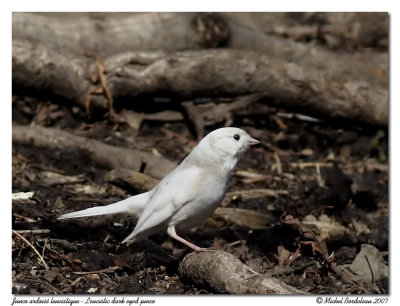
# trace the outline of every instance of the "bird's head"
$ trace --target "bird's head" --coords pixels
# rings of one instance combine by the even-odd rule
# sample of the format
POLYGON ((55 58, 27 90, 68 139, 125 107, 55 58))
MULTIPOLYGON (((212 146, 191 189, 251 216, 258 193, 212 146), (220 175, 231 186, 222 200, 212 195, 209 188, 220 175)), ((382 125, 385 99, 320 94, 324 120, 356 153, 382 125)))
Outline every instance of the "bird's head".
POLYGON ((226 127, 215 130, 204 137, 200 144, 201 146, 203 142, 218 154, 223 156, 236 157, 238 158, 242 154, 251 146, 260 143, 259 141, 253 138, 241 129, 232 127, 226 127))

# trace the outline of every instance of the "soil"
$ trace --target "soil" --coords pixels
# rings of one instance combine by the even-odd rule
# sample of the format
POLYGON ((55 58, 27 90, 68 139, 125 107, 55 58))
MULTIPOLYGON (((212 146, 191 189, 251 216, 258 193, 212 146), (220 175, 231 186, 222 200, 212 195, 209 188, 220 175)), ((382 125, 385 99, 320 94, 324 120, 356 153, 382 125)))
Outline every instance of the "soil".
MULTIPOLYGON (((257 174, 257 180, 237 170, 232 178, 227 191, 262 189, 285 191, 276 196, 267 196, 249 199, 238 197, 231 200, 229 207, 251 210, 268 217, 269 223, 257 228, 249 224, 242 224, 220 216, 211 218, 201 227, 189 232, 188 236, 198 245, 228 251, 257 272, 271 274, 297 289, 316 294, 346 294, 373 293, 388 294, 388 278, 372 274, 372 282, 349 283, 333 270, 312 239, 284 221, 288 215, 301 221, 318 220, 323 224, 343 226, 345 234, 324 236, 321 228, 314 228, 318 237, 322 237, 332 261, 341 267, 352 263, 364 243, 378 248, 382 264, 388 265, 388 131, 380 128, 345 126, 339 122, 329 123, 271 108, 267 116, 262 105, 256 103, 249 106, 247 114, 235 113, 233 125, 243 129, 263 143, 245 154, 237 168, 257 174)), ((211 287, 200 287, 179 275, 178 266, 185 255, 192 251, 164 234, 156 235, 128 247, 119 243, 134 229, 135 220, 125 215, 118 215, 58 221, 57 217, 64 213, 98 205, 105 205, 136 194, 135 190, 110 184, 103 178, 111 169, 100 168, 86 153, 74 151, 62 152, 13 143, 12 151, 12 192, 35 192, 32 199, 12 202, 12 228, 28 241, 30 246, 15 233, 12 237, 12 293, 20 294, 217 294, 211 287), (76 178, 72 183, 57 181, 50 173, 76 178), (42 256, 43 262, 34 249, 42 256)), ((196 142, 190 123, 185 121, 171 122, 144 121, 138 131, 123 123, 115 123, 99 114, 89 119, 81 109, 67 106, 45 97, 35 98, 22 95, 13 97, 13 124, 25 125, 34 124, 61 129, 118 146, 155 150, 171 160, 181 161, 196 142)), ((217 127, 208 126, 207 132, 217 127)))

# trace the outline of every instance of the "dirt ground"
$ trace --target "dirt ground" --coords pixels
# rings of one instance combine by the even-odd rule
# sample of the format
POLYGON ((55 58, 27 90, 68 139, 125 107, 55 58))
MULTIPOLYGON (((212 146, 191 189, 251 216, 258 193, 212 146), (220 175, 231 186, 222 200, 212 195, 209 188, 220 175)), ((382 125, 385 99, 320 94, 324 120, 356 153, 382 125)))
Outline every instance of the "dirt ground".
MULTIPOLYGON (((268 117, 258 111, 262 104, 251 104, 252 116, 235 114, 233 125, 242 128, 262 142, 261 146, 253 148, 245 154, 231 180, 228 191, 266 189, 274 191, 270 195, 250 196, 236 196, 226 199, 228 208, 240 208, 257 214, 261 222, 231 210, 231 214, 216 214, 203 225, 188 234, 195 243, 203 247, 211 247, 231 253, 255 271, 273 276, 302 291, 317 294, 388 294, 388 275, 382 272, 389 262, 388 241, 388 130, 364 127, 346 127, 286 113, 278 109, 271 109, 268 117), (372 257, 364 256, 366 260, 361 269, 368 274, 361 277, 353 261, 363 248, 377 250, 372 257), (324 256, 324 246, 330 259, 341 269, 347 269, 359 277, 356 282, 346 281, 330 264, 324 256), (313 229, 319 241, 286 222, 288 215, 313 229)), ((192 251, 165 235, 156 235, 128 247, 119 243, 134 229, 135 221, 124 215, 117 215, 57 221, 57 217, 64 213, 98 205, 105 205, 137 194, 131 187, 108 183, 104 177, 111 169, 100 168, 86 152, 49 150, 14 142, 12 152, 12 192, 35 192, 31 199, 13 201, 12 292, 18 294, 217 294, 212 287, 200 287, 179 274, 178 267, 184 256, 192 251)), ((32 98, 24 96, 13 96, 13 124, 25 125, 33 123, 37 125, 60 128, 69 132, 118 146, 156 150, 165 157, 178 162, 182 160, 196 142, 187 121, 165 122, 145 121, 138 132, 125 124, 115 124, 105 119, 93 118, 89 121, 83 111, 76 107, 70 108, 50 102, 47 98, 32 98)))

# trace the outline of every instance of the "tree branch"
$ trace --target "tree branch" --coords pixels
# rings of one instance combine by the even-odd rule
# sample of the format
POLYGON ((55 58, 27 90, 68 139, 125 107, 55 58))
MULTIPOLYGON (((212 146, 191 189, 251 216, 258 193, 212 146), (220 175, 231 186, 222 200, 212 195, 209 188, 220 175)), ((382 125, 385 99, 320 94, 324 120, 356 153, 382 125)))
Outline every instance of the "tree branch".
POLYGON ((284 283, 277 279, 255 272, 232 255, 223 251, 209 250, 198 252, 193 252, 185 256, 179 267, 179 271, 182 276, 187 278, 198 285, 209 286, 220 293, 243 294, 304 294, 306 293, 284 283))
POLYGON ((154 155, 150 152, 145 152, 140 150, 123 148, 109 145, 96 140, 74 135, 70 133, 54 128, 46 128, 38 126, 13 126, 12 131, 12 136, 13 142, 32 145, 46 149, 66 151, 84 151, 89 153, 94 162, 104 167, 113 169, 116 168, 125 168, 139 171, 143 163, 146 164, 144 173, 156 178, 161 179, 176 167, 176 163, 165 158, 154 155))

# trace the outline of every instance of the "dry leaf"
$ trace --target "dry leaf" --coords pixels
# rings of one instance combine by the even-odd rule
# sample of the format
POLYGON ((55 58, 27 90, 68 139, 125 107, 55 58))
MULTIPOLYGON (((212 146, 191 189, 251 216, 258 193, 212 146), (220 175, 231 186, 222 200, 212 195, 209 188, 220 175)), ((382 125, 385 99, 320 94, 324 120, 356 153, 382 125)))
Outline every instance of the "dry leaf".
POLYGON ((304 224, 310 226, 315 226, 318 230, 320 234, 322 239, 326 241, 331 242, 337 241, 344 238, 345 236, 349 235, 349 231, 347 228, 340 224, 335 220, 330 218, 326 215, 321 215, 318 220, 312 215, 307 215, 302 222, 304 224))
POLYGON ((378 249, 372 245, 366 244, 361 244, 361 251, 357 255, 351 265, 345 265, 349 272, 353 273, 353 279, 355 280, 372 283, 383 279, 388 277, 389 270, 387 265, 383 263, 383 258, 378 249))

